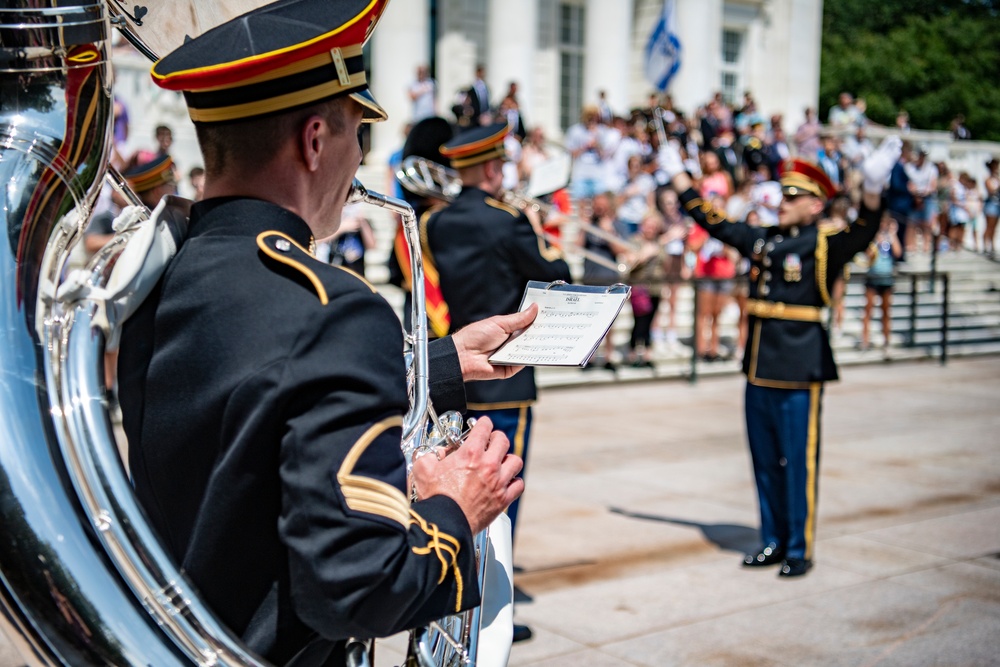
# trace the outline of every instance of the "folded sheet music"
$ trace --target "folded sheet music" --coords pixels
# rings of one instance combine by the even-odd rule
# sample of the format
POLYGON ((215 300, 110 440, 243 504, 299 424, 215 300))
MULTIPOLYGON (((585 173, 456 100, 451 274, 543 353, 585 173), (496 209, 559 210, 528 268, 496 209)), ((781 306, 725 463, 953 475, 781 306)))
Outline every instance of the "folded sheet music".
POLYGON ((512 337, 489 358, 490 363, 501 365, 555 366, 584 366, 591 357, 616 318, 630 292, 630 288, 622 283, 607 287, 570 285, 562 281, 551 283, 532 281, 526 287, 519 310, 523 311, 533 303, 538 303, 539 311, 533 323, 519 334, 512 337))

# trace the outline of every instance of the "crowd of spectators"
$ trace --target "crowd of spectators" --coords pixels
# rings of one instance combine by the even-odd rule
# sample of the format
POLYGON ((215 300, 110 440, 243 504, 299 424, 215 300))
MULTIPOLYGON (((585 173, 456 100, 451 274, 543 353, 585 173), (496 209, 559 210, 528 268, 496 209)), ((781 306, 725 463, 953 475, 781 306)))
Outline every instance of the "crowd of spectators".
MULTIPOLYGON (((611 108, 603 90, 594 103, 583 105, 577 121, 567 128, 562 141, 572 166, 565 193, 582 230, 577 238, 563 240, 584 254, 582 282, 605 283, 625 279, 633 285, 632 307, 635 326, 624 360, 607 344, 598 365, 613 369, 621 361, 640 367, 648 365, 650 347, 656 343, 679 352, 675 310, 679 283, 695 280, 699 333, 689 344, 705 362, 740 356, 745 338, 746 264, 729 248, 707 237, 683 214, 657 165, 657 153, 662 142, 676 142, 701 194, 733 219, 764 225, 776 224, 781 195, 779 168, 788 157, 801 156, 815 161, 829 176, 839 191, 829 210, 830 224, 848 224, 854 217, 861 186, 860 165, 873 150, 865 100, 844 92, 827 112, 824 124, 816 108, 804 109, 804 121, 790 129, 781 114, 764 114, 750 91, 733 105, 718 93, 688 114, 676 108, 670 95, 651 94, 644 106, 623 113, 611 108), (723 344, 719 324, 725 313, 738 313, 740 325, 736 339, 723 344), (615 266, 628 268, 623 276, 615 266)), ((927 146, 907 142, 886 195, 899 252, 893 263, 907 262, 908 253, 929 254, 936 238, 939 252, 957 252, 965 248, 992 254, 994 234, 1000 209, 1000 183, 996 160, 991 161, 982 193, 969 173, 951 174, 944 163, 930 161, 927 146)), ((508 150, 514 165, 505 184, 510 189, 525 188, 535 168, 553 158, 554 150, 541 129, 524 117, 514 81, 502 101, 492 103, 481 65, 472 84, 457 95, 450 120, 459 129, 506 118, 512 129, 508 150)), ((955 139, 971 139, 962 117, 957 115, 950 129, 955 139)), ((908 113, 900 109, 894 128, 905 137, 910 131, 908 113)), ((554 235, 569 216, 559 215, 545 222, 554 235)), ((842 304, 834 307, 835 335, 843 319, 842 304)), ((858 263, 866 268, 871 261, 859 256, 858 263)))
MULTIPOLYGON (((706 362, 740 355, 745 332, 746 267, 728 247, 708 238, 684 215, 657 164, 658 147, 665 141, 676 142, 701 194, 733 219, 764 225, 775 225, 782 193, 778 181, 781 162, 795 155, 815 160, 837 186, 840 195, 831 203, 830 218, 850 222, 860 189, 859 166, 872 150, 865 100, 844 92, 827 112, 824 125, 816 108, 804 109, 804 120, 792 130, 780 114, 763 114, 750 91, 732 105, 719 92, 688 114, 676 108, 670 95, 650 94, 644 106, 621 113, 611 107, 603 90, 594 102, 581 108, 578 121, 566 129, 562 143, 572 167, 566 190, 551 193, 563 211, 545 222, 552 237, 560 237, 560 226, 574 217, 583 223, 578 237, 561 239, 583 255, 581 281, 593 284, 626 280, 635 286, 632 308, 636 324, 624 362, 646 367, 654 343, 681 353, 676 328, 677 287, 694 278, 699 336, 688 343, 706 362), (741 325, 736 340, 723 342, 718 324, 724 313, 738 312, 741 325)), ((886 194, 900 253, 895 262, 906 262, 909 253, 928 254, 937 238, 937 252, 976 251, 994 255, 993 239, 1000 214, 1000 179, 996 157, 986 165, 988 174, 981 187, 967 171, 953 174, 945 163, 930 161, 927 146, 907 142, 886 194)), ((560 151, 523 112, 516 82, 510 82, 504 96, 490 94, 484 66, 477 66, 475 79, 455 96, 448 119, 456 130, 505 119, 511 129, 507 144, 511 159, 504 186, 513 190, 526 188, 535 169, 555 159, 560 151)), ((122 102, 116 101, 113 164, 121 171, 169 151, 173 135, 167 126, 156 127, 153 145, 125 156, 118 152, 128 139, 128 114, 122 102)), ((355 215, 329 249, 331 260, 363 268, 364 253, 375 244, 369 223, 360 215, 355 215)), ((425 65, 420 65, 408 90, 413 121, 439 114, 437 85, 425 65)), ((190 188, 178 173, 177 182, 200 198, 203 171, 196 167, 188 176, 190 188)), ((122 204, 107 193, 101 198, 102 220, 109 220, 122 204)), ((959 114, 949 128, 955 140, 972 138, 959 114)), ((612 370, 621 359, 607 343, 602 364, 612 370)), ((910 130, 907 112, 900 110, 895 128, 905 136, 910 130)), ((91 228, 93 247, 106 229, 91 228)), ((835 333, 842 319, 842 307, 834 310, 835 333)))

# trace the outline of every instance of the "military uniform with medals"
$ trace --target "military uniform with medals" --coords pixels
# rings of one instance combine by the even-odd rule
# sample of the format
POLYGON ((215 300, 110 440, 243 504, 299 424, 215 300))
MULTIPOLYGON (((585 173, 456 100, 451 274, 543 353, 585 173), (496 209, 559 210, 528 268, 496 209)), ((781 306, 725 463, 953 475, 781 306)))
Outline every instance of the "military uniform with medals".
MULTIPOLYGON (((819 425, 823 382, 839 379, 825 324, 823 308, 831 305, 832 284, 852 257, 869 246, 879 227, 881 212, 861 208, 858 221, 838 233, 814 224, 789 227, 753 227, 741 222, 731 222, 690 189, 679 197, 689 214, 714 237, 731 246, 751 260, 748 339, 743 361, 743 372, 747 375, 746 412, 747 429, 759 498, 764 549, 750 565, 767 564, 785 559, 811 563, 815 529, 820 433, 819 425)), ((825 200, 834 195, 834 185, 818 167, 801 159, 785 162, 781 183, 786 197, 807 193, 825 200)))

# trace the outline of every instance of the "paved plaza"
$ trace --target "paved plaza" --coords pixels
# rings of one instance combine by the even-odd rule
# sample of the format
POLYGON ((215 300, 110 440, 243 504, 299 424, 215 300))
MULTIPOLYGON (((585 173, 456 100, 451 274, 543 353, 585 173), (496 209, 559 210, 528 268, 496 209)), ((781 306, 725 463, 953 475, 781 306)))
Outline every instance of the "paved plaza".
POLYGON ((515 581, 530 601, 518 604, 516 617, 534 628, 535 639, 514 647, 511 665, 575 666, 918 665, 1000 665, 1000 409, 1000 358, 955 361, 944 368, 934 363, 887 364, 843 369, 843 381, 827 386, 824 406, 816 569, 800 580, 779 579, 775 568, 748 570, 739 566, 743 550, 756 546, 756 501, 741 417, 743 378, 735 376, 704 380, 696 386, 674 382, 546 392, 540 404, 515 561, 524 570, 515 581))
MULTIPOLYGON (((842 368, 843 381, 827 386, 824 407, 816 567, 804 579, 780 580, 775 569, 747 570, 739 566, 743 551, 756 546, 756 502, 742 426, 742 377, 734 375, 704 379, 695 386, 679 380, 546 390, 536 410, 535 435, 515 557, 519 592, 516 619, 533 627, 535 638, 514 647, 511 667, 836 665, 972 667, 1000 663, 1000 357, 956 360, 943 367, 934 362, 890 363, 842 368)), ((399 664, 399 637, 380 643, 377 666, 399 664)), ((0 667, 22 664, 7 646, 0 649, 0 667)))

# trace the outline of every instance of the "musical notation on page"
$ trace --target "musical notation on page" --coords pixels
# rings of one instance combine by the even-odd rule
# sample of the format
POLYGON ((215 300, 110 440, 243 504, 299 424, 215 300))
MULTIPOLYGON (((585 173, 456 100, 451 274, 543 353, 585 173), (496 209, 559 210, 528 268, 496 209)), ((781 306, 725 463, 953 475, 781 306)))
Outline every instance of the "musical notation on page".
POLYGON ((625 284, 608 287, 549 284, 533 281, 528 283, 519 310, 524 310, 534 303, 539 305, 538 315, 530 326, 510 339, 489 358, 490 362, 496 364, 544 366, 582 366, 588 361, 619 313, 630 290, 625 284))

